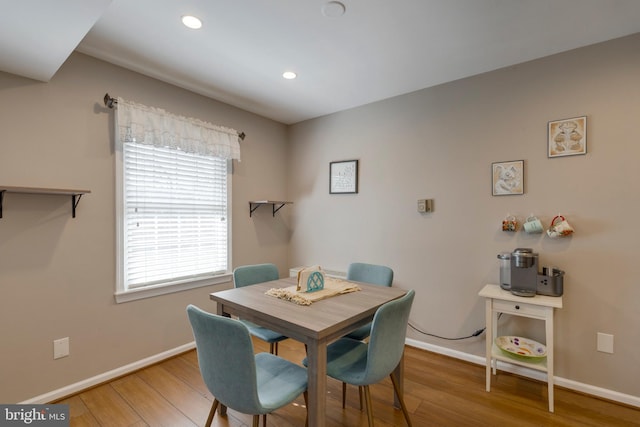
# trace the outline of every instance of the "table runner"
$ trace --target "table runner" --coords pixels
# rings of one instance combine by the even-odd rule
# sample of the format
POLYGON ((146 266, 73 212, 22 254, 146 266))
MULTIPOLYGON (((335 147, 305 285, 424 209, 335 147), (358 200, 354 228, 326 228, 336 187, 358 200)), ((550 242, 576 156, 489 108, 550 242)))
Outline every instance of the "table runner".
POLYGON ((317 301, 338 295, 358 291, 361 289, 356 283, 341 279, 329 277, 325 276, 324 283, 324 289, 312 292, 298 291, 296 285, 284 288, 271 288, 265 294, 289 301, 301 305, 308 306, 317 301))

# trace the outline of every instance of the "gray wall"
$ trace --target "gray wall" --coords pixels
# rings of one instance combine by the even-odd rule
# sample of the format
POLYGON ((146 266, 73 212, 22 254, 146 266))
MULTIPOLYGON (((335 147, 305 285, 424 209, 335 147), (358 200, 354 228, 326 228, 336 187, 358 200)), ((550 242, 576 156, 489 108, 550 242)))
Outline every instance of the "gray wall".
MULTIPOLYGON (((640 174, 637 129, 640 95, 640 34, 428 89, 288 127, 80 54, 73 54, 49 84, 0 73, 0 181, 1 185, 91 189, 92 193, 81 198, 77 218, 71 219, 69 200, 55 196, 6 195, 0 227, 0 335, 0 403, 22 401, 175 348, 193 340, 183 310, 189 302, 214 310, 207 297, 212 287, 115 305, 115 247, 113 113, 102 106, 104 92, 247 132, 240 163, 233 162, 233 265, 269 261, 278 264, 282 276, 290 266, 318 263, 329 269, 345 270, 350 261, 383 263, 395 268, 397 286, 417 289, 411 323, 429 332, 447 336, 467 335, 484 325, 484 306, 477 293, 485 283, 498 281, 497 252, 532 246, 544 262, 567 270, 564 306, 556 315, 557 374, 563 378, 640 397, 638 350, 640 320, 637 249, 640 174), (589 116, 588 155, 551 159, 546 158, 546 122, 581 115, 589 116), (546 237, 504 233, 498 229, 503 216, 537 214, 547 223, 559 212, 565 214, 577 230, 573 237, 557 242, 546 237), (491 197, 491 162, 525 159, 526 191, 523 196, 491 197), (361 183, 359 195, 328 195, 329 161, 359 158, 361 183), (295 201, 273 217, 265 206, 249 219, 247 201, 266 198, 295 201), (595 351, 597 331, 615 335, 615 354, 606 354, 595 351), (71 357, 52 360, 52 340, 70 336, 71 357), (425 215, 416 212, 416 199, 435 198, 435 212, 425 215)), ((484 336, 458 343, 439 340, 409 331, 413 339, 483 356, 484 336)), ((543 339, 540 324, 501 319, 506 331, 543 339)))
POLYGON ((176 113, 244 131, 248 136, 242 144, 242 162, 234 162, 233 191, 233 264, 274 261, 287 274, 287 240, 289 233, 281 216, 275 219, 261 211, 249 220, 247 200, 285 197, 287 165, 286 126, 80 54, 74 54, 48 84, 0 72, 0 185, 90 189, 91 193, 82 197, 76 218, 72 219, 69 197, 5 194, 3 217, 0 221, 0 330, 0 403, 23 401, 177 347, 193 340, 185 313, 186 304, 193 303, 206 309, 215 310, 207 295, 216 288, 210 287, 121 304, 115 304, 115 246, 113 112, 105 108, 101 100, 105 92, 176 113), (53 339, 70 337, 70 357, 53 360, 53 339))
MULTIPOLYGON (((294 125, 290 128, 291 178, 288 189, 293 205, 290 260, 293 265, 320 264, 329 269, 344 271, 351 260, 387 264, 395 270, 395 285, 417 290, 410 322, 428 332, 449 337, 466 336, 484 325, 484 301, 476 294, 487 283, 498 283, 498 253, 522 247, 534 247, 544 265, 553 264, 566 270, 564 306, 556 315, 556 373, 563 378, 640 397, 638 346, 640 339, 640 272, 637 216, 640 206, 640 150, 638 127, 640 92, 640 34, 438 86, 294 125), (588 115, 588 154, 580 156, 547 159, 547 121, 588 115), (534 212, 547 225, 556 214, 563 213, 577 230, 574 236, 557 241, 544 236, 501 232, 501 221, 509 212, 522 219, 534 212), (525 160, 525 194, 520 196, 491 196, 491 162, 525 160), (360 159, 360 192, 356 195, 328 195, 329 161, 360 159), (597 331, 615 335, 615 354, 596 352, 597 331), (417 213, 416 200, 433 197, 435 212, 426 215, 417 213)), ((433 338, 409 330, 410 338, 477 355, 484 355, 484 336, 456 343, 433 338)), ((503 331, 543 340, 543 329, 537 321, 520 321, 502 317, 503 331)))

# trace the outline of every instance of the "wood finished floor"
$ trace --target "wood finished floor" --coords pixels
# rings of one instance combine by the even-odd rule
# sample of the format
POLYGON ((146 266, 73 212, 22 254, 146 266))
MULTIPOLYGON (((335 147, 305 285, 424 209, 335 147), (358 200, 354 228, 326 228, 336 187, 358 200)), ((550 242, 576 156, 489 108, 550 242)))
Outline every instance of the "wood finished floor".
MULTIPOLYGON (((555 387, 555 413, 548 413, 546 384, 499 371, 489 394, 485 390, 485 371, 484 367, 407 346, 405 354, 405 401, 415 427, 434 426, 516 426, 520 427, 535 426, 640 426, 640 409, 618 404, 555 387)), ((201 379, 194 350, 57 402, 70 404, 70 426, 159 426, 176 427, 204 425, 213 399, 201 379)), ((360 411, 357 388, 348 386, 347 409, 341 409, 341 384, 329 378, 327 400, 327 427, 345 426, 352 427, 368 426, 365 413, 360 411)), ((379 427, 406 426, 401 411, 392 408, 393 395, 391 381, 387 380, 371 388, 374 409, 375 425, 379 427)), ((302 396, 293 403, 267 416, 268 426, 277 427, 303 426, 306 412, 302 396)), ((238 427, 251 425, 251 417, 229 409, 226 417, 215 416, 213 426, 238 427)), ((292 340, 280 342, 280 356, 299 363, 304 356, 304 346, 292 340)), ((255 351, 268 351, 268 346, 258 340, 254 340, 255 351)))

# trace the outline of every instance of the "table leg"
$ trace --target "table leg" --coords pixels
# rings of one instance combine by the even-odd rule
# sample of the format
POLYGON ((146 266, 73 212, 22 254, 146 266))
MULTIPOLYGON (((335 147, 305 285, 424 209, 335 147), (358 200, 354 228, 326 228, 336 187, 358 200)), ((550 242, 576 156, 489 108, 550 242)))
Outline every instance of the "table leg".
POLYGON ((307 343, 307 348, 308 390, 308 406, 307 408, 309 420, 309 427, 325 427, 326 400, 326 391, 327 381, 326 374, 327 352, 327 343, 324 341, 314 341, 307 343))
POLYGON ((485 317, 486 327, 485 331, 486 345, 486 391, 489 392, 491 385, 492 352, 493 334, 494 336, 493 317, 492 302, 491 298, 487 298, 485 304, 486 305, 485 312, 485 317))
POLYGON ((554 338, 553 323, 552 319, 553 315, 553 310, 549 316, 545 319, 547 358, 547 374, 548 390, 549 408, 549 412, 554 412, 554 338))
MULTIPOLYGON (((230 314, 226 313, 224 310, 224 306, 221 302, 216 302, 216 314, 222 316, 227 317, 231 317, 230 314)), ((218 406, 218 414, 221 416, 226 416, 227 412, 227 406, 221 403, 218 406)))

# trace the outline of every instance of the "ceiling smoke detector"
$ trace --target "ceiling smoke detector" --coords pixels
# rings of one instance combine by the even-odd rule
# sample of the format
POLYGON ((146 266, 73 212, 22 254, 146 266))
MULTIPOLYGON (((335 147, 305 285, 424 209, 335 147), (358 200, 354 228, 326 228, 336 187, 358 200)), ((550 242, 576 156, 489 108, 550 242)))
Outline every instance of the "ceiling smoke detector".
POLYGON ((344 4, 338 1, 328 1, 322 8, 322 14, 327 17, 331 18, 335 18, 344 15, 346 8, 344 4))

